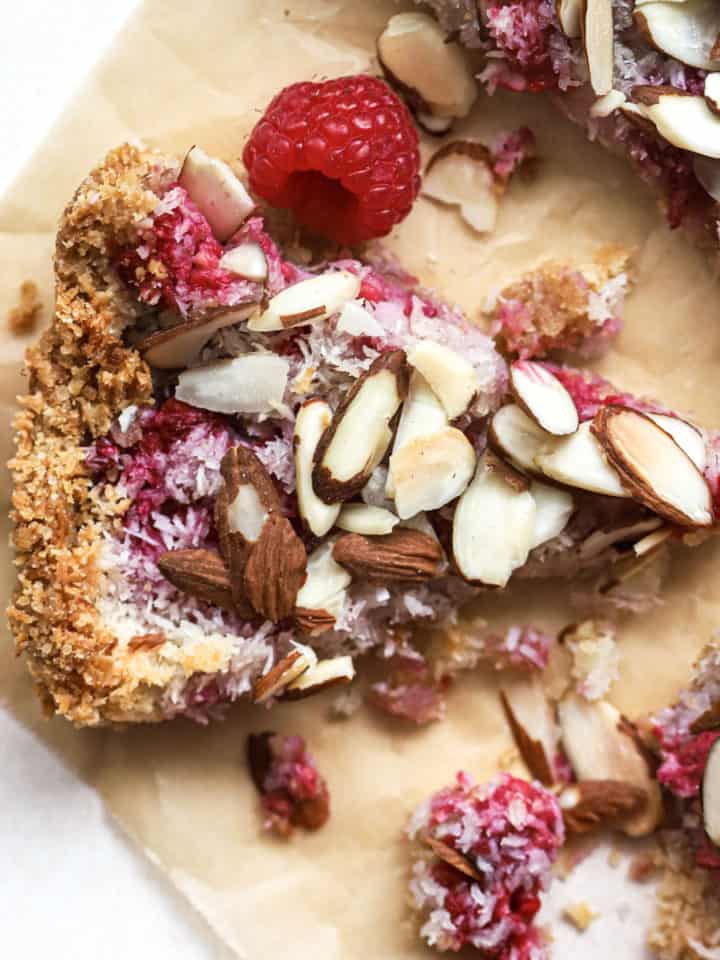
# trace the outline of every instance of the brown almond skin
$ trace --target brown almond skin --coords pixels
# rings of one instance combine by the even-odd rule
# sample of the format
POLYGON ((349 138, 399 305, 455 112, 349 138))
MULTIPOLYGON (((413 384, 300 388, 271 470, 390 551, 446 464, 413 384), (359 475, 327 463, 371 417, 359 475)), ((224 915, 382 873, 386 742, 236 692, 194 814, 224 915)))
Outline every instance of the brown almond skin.
POLYGON ((579 801, 574 807, 562 810, 567 832, 576 834, 588 832, 598 826, 607 824, 617 819, 622 819, 640 811, 648 798, 647 792, 641 788, 621 781, 607 780, 588 780, 568 785, 567 789, 577 790, 579 794, 579 801))
POLYGON ((332 504, 348 500, 360 491, 369 478, 369 473, 363 472, 347 481, 337 481, 322 463, 323 458, 347 409, 368 379, 383 370, 388 370, 395 375, 401 404, 407 395, 409 379, 409 371, 405 353, 401 350, 390 350, 378 356, 367 371, 355 381, 338 406, 329 425, 324 432, 316 448, 314 456, 313 485, 316 494, 325 503, 332 504))
POLYGON ((164 634, 160 632, 154 632, 133 636, 128 642, 126 647, 130 650, 135 651, 143 649, 148 650, 162 645, 166 639, 164 634))
POLYGON ((414 529, 396 527, 390 534, 370 537, 352 533, 341 536, 333 546, 333 558, 356 577, 372 582, 422 582, 439 577, 442 568, 443 558, 442 546, 432 537, 414 529))
MULTIPOLYGON (((267 673, 258 678, 253 687, 253 701, 256 703, 265 699, 269 693, 279 682, 285 673, 301 658, 302 654, 297 650, 292 650, 272 667, 267 673)), ((276 692, 281 695, 283 690, 281 685, 276 692)))
POLYGON ((309 636, 316 636, 334 628, 335 624, 335 617, 327 611, 322 609, 313 609, 300 607, 296 607, 293 614, 293 618, 298 629, 309 636))
POLYGON ((669 85, 635 85, 632 89, 631 94, 632 100, 645 106, 652 106, 658 104, 661 96, 665 95, 678 96, 694 96, 688 91, 684 91, 669 85))
POLYGON ((439 162, 449 156, 458 155, 467 157, 474 162, 482 164, 493 170, 493 159, 490 150, 483 144, 475 141, 465 140, 455 140, 447 143, 436 150, 428 161, 425 170, 426 175, 439 162))
POLYGON ((720 726, 720 701, 717 701, 706 711, 702 715, 696 719, 690 727, 690 732, 694 734, 716 729, 720 726))
POLYGON ((293 611, 297 594, 306 577, 307 557, 304 546, 288 519, 275 511, 268 517, 258 541, 252 546, 245 567, 243 576, 246 595, 253 608, 262 616, 273 622, 277 622, 289 616, 293 611))
POLYGON ((514 739, 522 758, 531 774, 542 783, 548 786, 552 785, 555 780, 551 766, 551 758, 548 758, 544 747, 540 741, 533 738, 517 720, 511 708, 507 697, 504 691, 500 691, 500 700, 514 739))
POLYGON ((421 839, 432 851, 437 857, 460 872, 478 882, 483 883, 484 881, 483 875, 473 865, 468 858, 443 841, 436 838, 427 832, 422 835, 421 839))
POLYGON ((212 551, 204 549, 186 549, 166 552, 159 557, 158 566, 165 578, 180 590, 205 602, 226 610, 235 610, 241 617, 254 618, 254 613, 243 596, 234 598, 229 574, 220 555, 212 551))

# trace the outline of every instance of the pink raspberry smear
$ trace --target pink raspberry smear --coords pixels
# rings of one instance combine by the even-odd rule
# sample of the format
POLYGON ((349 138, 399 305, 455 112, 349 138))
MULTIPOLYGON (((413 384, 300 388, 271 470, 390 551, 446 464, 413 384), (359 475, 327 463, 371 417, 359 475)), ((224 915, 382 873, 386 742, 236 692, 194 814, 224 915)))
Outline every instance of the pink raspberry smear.
POLYGON ((470 945, 492 960, 540 960, 546 956, 545 944, 533 921, 541 905, 541 894, 549 884, 551 867, 564 840, 563 818, 555 797, 540 785, 505 774, 489 784, 478 786, 467 773, 459 772, 455 784, 440 791, 420 806, 413 816, 408 831, 411 837, 427 844, 427 838, 441 842, 474 871, 474 877, 424 848, 414 865, 410 889, 415 908, 426 918, 420 933, 430 946, 442 951, 458 951, 470 945))
POLYGON ((315 233, 344 245, 354 245, 385 235, 408 214, 420 188, 420 159, 417 134, 407 108, 383 80, 359 74, 319 83, 303 82, 290 85, 276 95, 251 134, 242 154, 252 190, 273 206, 292 210, 297 220, 315 233))

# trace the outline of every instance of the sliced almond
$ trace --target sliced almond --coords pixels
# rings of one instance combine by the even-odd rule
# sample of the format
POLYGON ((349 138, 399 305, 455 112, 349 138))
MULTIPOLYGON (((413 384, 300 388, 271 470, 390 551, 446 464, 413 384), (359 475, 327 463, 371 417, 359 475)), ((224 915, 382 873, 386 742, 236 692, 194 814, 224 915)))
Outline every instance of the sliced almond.
POLYGON ((609 93, 613 86, 614 51, 613 0, 584 0, 584 17, 582 21, 583 41, 588 64, 591 85, 596 95, 601 96, 609 93))
POLYGON ((658 529, 663 524, 659 517, 650 517, 650 518, 632 523, 613 527, 609 529, 601 528, 594 531, 583 541, 580 547, 580 555, 583 560, 588 560, 599 555, 608 548, 616 544, 624 544, 638 542, 647 534, 658 529))
POLYGON ((611 780, 629 784, 646 792, 647 802, 641 810, 624 821, 621 829, 630 836, 644 835, 653 831, 660 821, 662 814, 662 800, 659 786, 650 773, 647 761, 616 708, 604 700, 589 701, 572 692, 565 696, 557 706, 563 746, 578 780, 611 780))
MULTIPOLYGON (((704 87, 704 95, 707 105, 714 114, 720 115, 720 74, 716 73, 711 73, 705 78, 704 87)), ((718 35, 720 38, 720 30, 718 35)))
POLYGON ((595 118, 604 118, 609 116, 626 103, 626 97, 621 91, 613 89, 606 94, 598 98, 592 106, 590 110, 590 115, 595 118))
POLYGON ((295 644, 293 649, 267 672, 256 681, 253 688, 253 700, 256 704, 265 702, 272 697, 284 692, 288 686, 317 664, 317 656, 311 647, 299 644, 295 644))
POLYGON ((535 502, 523 477, 487 451, 479 460, 474 478, 459 500, 454 513, 452 538, 453 556, 459 572, 466 580, 493 586, 504 587, 515 569, 525 564, 531 546, 534 529, 536 509, 535 502))
POLYGON ((454 124, 454 117, 448 117, 436 116, 420 109, 414 109, 414 115, 418 126, 425 132, 433 136, 441 137, 449 133, 454 124))
POLYGON ((634 14, 635 23, 649 43, 657 50, 685 64, 704 70, 717 70, 720 66, 720 59, 712 49, 720 30, 720 8, 715 0, 687 0, 683 3, 658 1, 644 4, 634 14))
POLYGON ((421 512, 438 509, 461 495, 472 478, 476 463, 476 455, 473 446, 462 432, 452 427, 446 427, 441 431, 424 436, 416 437, 391 456, 389 467, 397 513, 402 519, 407 519, 421 512))
POLYGON ((355 670, 352 658, 346 654, 336 657, 318 661, 316 665, 300 675, 296 680, 289 684, 284 693, 284 698, 290 700, 300 699, 314 695, 335 686, 349 684, 355 676, 355 670))
POLYGON ((256 304, 248 306, 219 311, 209 316, 188 319, 170 328, 159 330, 139 342, 138 349, 145 361, 152 367, 159 369, 180 369, 185 367, 195 359, 212 335, 221 329, 245 320, 256 308, 256 304))
POLYGON ((582 23, 584 7, 584 0, 555 0, 556 11, 563 31, 568 38, 576 38, 582 35, 582 23))
POLYGON ((315 493, 312 480, 315 452, 322 436, 332 420, 332 413, 329 405, 319 398, 314 398, 304 403, 297 414, 294 431, 294 451, 296 487, 300 516, 310 531, 317 537, 323 536, 334 526, 340 511, 340 504, 326 504, 315 493))
POLYGON ((287 359, 269 352, 257 352, 247 354, 228 360, 222 360, 183 371, 179 376, 175 394, 176 398, 190 405, 207 410, 228 414, 269 413, 284 411, 283 399, 288 377, 289 363, 287 359))
POLYGON ((382 507, 370 505, 363 503, 349 503, 343 505, 336 523, 337 528, 348 532, 374 536, 389 534, 399 522, 399 518, 389 510, 382 507))
POLYGON ((638 557, 644 557, 655 552, 669 539, 672 534, 672 529, 664 525, 655 531, 644 536, 633 545, 633 552, 638 557))
POLYGON ((638 813, 647 803, 647 793, 643 788, 630 783, 614 780, 583 780, 565 786, 558 795, 557 799, 560 806, 567 831, 572 834, 581 834, 598 827, 613 825, 614 821, 622 821, 630 816, 638 813))
POLYGON ((720 203, 720 160, 707 158, 708 157, 695 156, 693 159, 693 171, 698 181, 706 192, 716 203, 720 203))
POLYGON ((271 332, 309 323, 317 323, 340 311, 345 303, 356 298, 360 292, 361 282, 360 278, 346 270, 332 270, 298 282, 286 288, 271 298, 266 309, 249 321, 247 328, 255 332, 271 332))
POLYGON ((240 244, 226 252, 219 261, 219 267, 248 280, 260 282, 266 279, 268 271, 267 260, 261 246, 255 242, 249 241, 240 244))
POLYGON ((354 299, 347 301, 342 308, 339 315, 336 328, 339 332, 358 337, 362 336, 371 338, 384 337, 385 331, 382 326, 360 300, 354 299))
POLYGON ((555 759, 559 752, 559 731, 552 708, 544 693, 540 679, 534 675, 518 674, 504 683, 499 696, 518 749, 530 773, 544 784, 549 785, 555 782, 555 759))
POLYGON ((720 741, 716 741, 710 749, 703 775, 702 788, 702 804, 704 828, 709 838, 716 846, 720 846, 720 741))
MULTIPOLYGON (((448 418, 444 407, 423 376, 417 370, 413 370, 410 376, 407 395, 403 404, 393 444, 391 460, 408 443, 418 437, 429 435, 441 430, 448 425, 448 418)), ((388 498, 392 498, 394 489, 392 467, 388 470, 385 493, 388 498)))
POLYGON ((535 519, 531 544, 532 549, 558 536, 566 527, 574 511, 574 501, 572 496, 569 492, 537 481, 532 481, 530 488, 536 507, 535 519))
POLYGON ((674 416, 662 414, 649 413, 646 415, 672 437, 700 471, 704 472, 707 465, 707 449, 705 439, 701 430, 683 419, 674 416))
POLYGON ((206 218, 215 237, 222 243, 230 238, 254 209, 255 205, 244 186, 227 164, 216 158, 211 157, 198 147, 194 146, 186 153, 178 181, 206 218))
POLYGON ((348 587, 352 579, 348 571, 333 559, 333 549, 337 538, 331 538, 315 549, 307 559, 307 578, 296 596, 296 606, 304 610, 323 611, 335 619, 339 616, 342 610, 348 587))
POLYGON ((710 526, 713 522, 712 497, 706 480, 690 458, 673 438, 647 416, 630 409, 619 407, 605 407, 597 414, 592 423, 592 431, 633 497, 667 520, 685 526, 710 526))
POLYGON ((380 355, 350 389, 338 407, 316 450, 313 483, 316 494, 326 503, 335 503, 349 499, 360 491, 386 453, 392 439, 391 424, 407 392, 408 373, 404 353, 398 349, 380 355))
POLYGON ((415 344, 408 353, 407 362, 420 373, 442 404, 449 419, 453 420, 465 413, 472 405, 480 389, 479 377, 476 370, 470 362, 459 353, 444 345, 432 340, 422 340, 415 344))
POLYGON ((508 461, 521 471, 532 475, 539 472, 535 462, 543 447, 551 437, 516 404, 507 404, 496 411, 491 421, 488 437, 488 443, 500 456, 508 461))
POLYGON ((553 435, 562 436, 574 433, 579 425, 577 410, 573 399, 562 383, 542 364, 529 361, 515 361, 510 368, 510 388, 519 406, 543 429, 553 435))
POLYGON ((479 883, 485 883, 485 878, 471 861, 470 858, 443 841, 426 832, 421 835, 422 841, 431 849, 435 856, 455 869, 479 883))
POLYGON ((306 552, 303 543, 294 530, 289 520, 278 512, 272 512, 263 525, 258 541, 250 548, 244 570, 243 581, 247 598, 257 613, 275 624, 289 616, 296 605, 297 595, 306 577, 306 552))
POLYGON ((457 140, 444 145, 432 156, 426 168, 421 187, 421 195, 446 205, 457 208, 464 222, 476 232, 487 233, 495 229, 503 187, 495 174, 490 153, 482 143, 465 140, 457 140))
POLYGON ((650 120, 663 138, 675 147, 703 156, 716 159, 720 158, 720 117, 711 110, 703 95, 691 95, 672 87, 639 86, 632 89, 633 98, 641 103, 643 115, 650 120))
POLYGON ((591 421, 582 422, 574 434, 558 440, 549 440, 535 457, 536 468, 544 475, 550 479, 565 486, 581 489, 608 496, 621 497, 629 496, 622 484, 618 474, 608 462, 601 446, 591 431, 591 421))
POLYGON ((333 548, 333 558, 353 575, 359 579, 377 583, 400 582, 418 583, 437 578, 443 570, 444 560, 442 548, 436 539, 419 531, 398 526, 389 535, 378 537, 367 537, 357 534, 345 534, 338 538, 333 548))
POLYGON ((391 83, 399 84, 402 92, 409 90, 415 101, 424 104, 426 112, 432 115, 462 117, 467 115, 478 94, 478 88, 465 53, 458 44, 451 42, 435 18, 427 14, 415 11, 397 14, 390 18, 377 43, 378 58, 391 83))

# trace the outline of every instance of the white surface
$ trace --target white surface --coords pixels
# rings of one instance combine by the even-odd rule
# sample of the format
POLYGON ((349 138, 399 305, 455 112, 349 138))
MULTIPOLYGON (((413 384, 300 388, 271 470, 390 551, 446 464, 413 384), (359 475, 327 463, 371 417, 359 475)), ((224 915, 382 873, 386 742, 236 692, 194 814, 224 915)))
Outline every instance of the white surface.
MULTIPOLYGON (((228 955, 211 940, 203 923, 149 862, 143 859, 110 820, 96 794, 63 768, 59 761, 0 707, 0 756, 4 762, 0 779, 0 861, 2 868, 0 911, 4 957, 30 960, 53 957, 83 960, 171 957, 175 960, 201 960, 228 955)), ((0 0, 3 24, 0 33, 0 112, 4 133, 0 161, 0 194, 5 190, 21 170, 91 66, 98 60, 139 0, 61 0, 56 4, 46 0, 0 0)))

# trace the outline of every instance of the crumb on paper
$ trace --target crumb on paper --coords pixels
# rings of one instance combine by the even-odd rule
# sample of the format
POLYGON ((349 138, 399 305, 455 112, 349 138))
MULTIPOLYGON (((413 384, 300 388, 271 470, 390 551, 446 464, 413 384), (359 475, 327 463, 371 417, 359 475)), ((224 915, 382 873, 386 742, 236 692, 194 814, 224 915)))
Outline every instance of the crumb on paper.
POLYGON ((578 931, 583 932, 588 929, 591 924, 598 916, 585 901, 580 901, 575 903, 566 905, 563 909, 563 918, 573 925, 578 931))
POLYGON ((19 304, 8 311, 7 324, 11 333, 16 336, 23 336, 32 332, 36 327, 42 307, 37 284, 33 281, 24 281, 19 287, 19 304))
POLYGON ((613 627, 609 623, 593 620, 587 620, 567 628, 561 635, 561 641, 571 653, 572 659, 571 675, 575 682, 577 692, 586 699, 593 701, 605 696, 618 675, 620 657, 613 627))
POLYGON ((633 857, 628 869, 628 878, 635 883, 643 883, 648 881, 657 873, 659 866, 656 856, 651 853, 641 853, 633 857))
POLYGON ((623 860, 621 852, 616 848, 614 847, 610 849, 608 854, 607 861, 608 865, 613 868, 617 868, 623 860))

